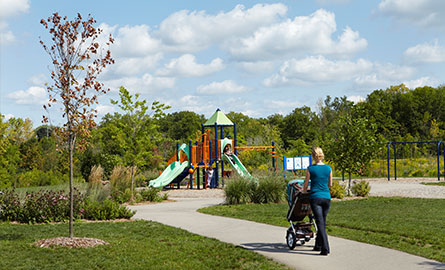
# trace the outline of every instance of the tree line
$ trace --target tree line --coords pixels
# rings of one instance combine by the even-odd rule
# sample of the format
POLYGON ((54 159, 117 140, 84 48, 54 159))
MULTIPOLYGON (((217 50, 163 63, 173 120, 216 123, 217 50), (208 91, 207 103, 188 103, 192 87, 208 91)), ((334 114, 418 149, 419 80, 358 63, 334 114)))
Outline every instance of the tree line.
MULTIPOLYGON (((305 106, 296 108, 287 115, 274 114, 263 118, 253 118, 238 112, 231 112, 226 115, 237 125, 238 145, 269 145, 274 141, 279 154, 287 156, 308 155, 312 146, 319 145, 325 149, 327 159, 339 170, 361 174, 366 174, 366 166, 371 158, 380 158, 387 141, 442 140, 445 134, 445 86, 431 87, 426 86, 411 90, 403 85, 392 86, 384 90, 375 90, 362 102, 354 103, 343 97, 327 97, 319 103, 316 109, 305 106), (350 163, 357 163, 348 171, 350 163)), ((111 103, 120 108, 120 112, 105 115, 91 133, 87 147, 74 155, 75 178, 79 181, 87 180, 93 166, 99 165, 104 169, 105 175, 110 175, 114 167, 119 165, 137 168, 139 172, 157 172, 165 167, 167 159, 175 153, 176 144, 196 140, 201 132, 201 125, 206 120, 204 115, 189 111, 167 113, 170 107, 155 101, 150 106, 137 95, 130 95, 129 91, 122 87, 120 93, 120 99, 111 103)), ((63 145, 63 140, 56 131, 59 127, 44 125, 34 128, 30 119, 11 118, 7 120, 1 114, 0 121, 0 188, 65 183, 69 173, 68 153, 63 145)), ((251 169, 270 169, 270 153, 257 151, 242 151, 240 159, 251 169)), ((435 147, 421 146, 414 150, 421 155, 435 152, 435 147)), ((401 154, 412 155, 411 148, 397 150, 401 154)), ((226 131, 233 137, 231 128, 226 131)))

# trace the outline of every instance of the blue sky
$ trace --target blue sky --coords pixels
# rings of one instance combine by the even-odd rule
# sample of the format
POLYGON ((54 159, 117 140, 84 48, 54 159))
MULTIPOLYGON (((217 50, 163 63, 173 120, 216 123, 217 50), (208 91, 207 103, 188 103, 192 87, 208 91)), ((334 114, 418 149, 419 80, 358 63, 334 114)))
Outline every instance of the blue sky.
MULTIPOLYGON (((156 100, 171 106, 169 112, 190 110, 208 117, 219 107, 225 112, 236 111, 255 117, 264 117, 276 113, 287 114, 297 107, 308 106, 316 111, 319 103, 328 96, 345 96, 354 101, 362 99, 374 90, 404 83, 410 88, 427 85, 435 87, 445 83, 445 1, 423 0, 371 0, 367 1, 341 0, 287 1, 152 1, 120 1, 0 0, 0 113, 9 117, 30 118, 37 127, 45 113, 42 106, 47 100, 45 82, 49 82, 49 57, 39 43, 39 37, 45 40, 50 36, 38 21, 47 18, 54 12, 73 18, 79 12, 85 17, 90 13, 97 21, 97 25, 116 39, 110 50, 116 62, 99 77, 111 91, 100 98, 99 115, 117 110, 109 102, 110 98, 117 99, 118 88, 122 85, 133 93, 137 92, 150 103, 156 100)), ((62 123, 55 107, 49 113, 55 124, 62 123)))

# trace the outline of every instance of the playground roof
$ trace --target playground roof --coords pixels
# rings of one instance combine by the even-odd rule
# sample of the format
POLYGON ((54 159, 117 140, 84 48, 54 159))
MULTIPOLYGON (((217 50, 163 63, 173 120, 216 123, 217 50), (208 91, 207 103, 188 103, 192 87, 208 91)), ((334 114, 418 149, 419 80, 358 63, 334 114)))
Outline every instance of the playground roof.
POLYGON ((232 121, 219 109, 217 109, 215 113, 205 122, 204 126, 214 126, 216 122, 217 126, 232 126, 234 125, 232 121))

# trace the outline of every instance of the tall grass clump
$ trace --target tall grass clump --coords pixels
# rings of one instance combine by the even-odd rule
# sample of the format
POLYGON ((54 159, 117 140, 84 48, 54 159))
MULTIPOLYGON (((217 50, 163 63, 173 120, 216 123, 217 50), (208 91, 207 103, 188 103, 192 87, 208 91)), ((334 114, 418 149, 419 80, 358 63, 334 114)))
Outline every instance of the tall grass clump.
POLYGON ((114 167, 112 173, 110 177, 110 183, 114 190, 124 191, 128 188, 130 188, 131 180, 130 169, 119 165, 119 166, 114 167))
POLYGON ((96 188, 102 185, 102 183, 104 175, 104 169, 99 164, 98 166, 94 165, 91 170, 88 180, 89 187, 96 188))
POLYGON ((257 184, 252 181, 238 176, 234 176, 226 185, 224 189, 227 204, 243 204, 251 202, 251 194, 253 186, 257 184))
POLYGON ((272 176, 274 175, 270 175, 259 179, 258 185, 252 186, 251 197, 251 202, 256 203, 279 203, 283 201, 286 195, 286 183, 280 178, 272 176))

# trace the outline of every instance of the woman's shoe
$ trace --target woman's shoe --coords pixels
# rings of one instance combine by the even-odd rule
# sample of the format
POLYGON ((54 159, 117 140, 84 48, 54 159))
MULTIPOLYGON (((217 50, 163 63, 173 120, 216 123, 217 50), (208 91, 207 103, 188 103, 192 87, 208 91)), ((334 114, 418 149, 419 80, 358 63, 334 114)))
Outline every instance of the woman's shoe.
POLYGON ((327 256, 329 253, 325 251, 323 251, 318 255, 327 256))
POLYGON ((321 248, 317 247, 315 247, 311 250, 314 251, 321 251, 321 248))

